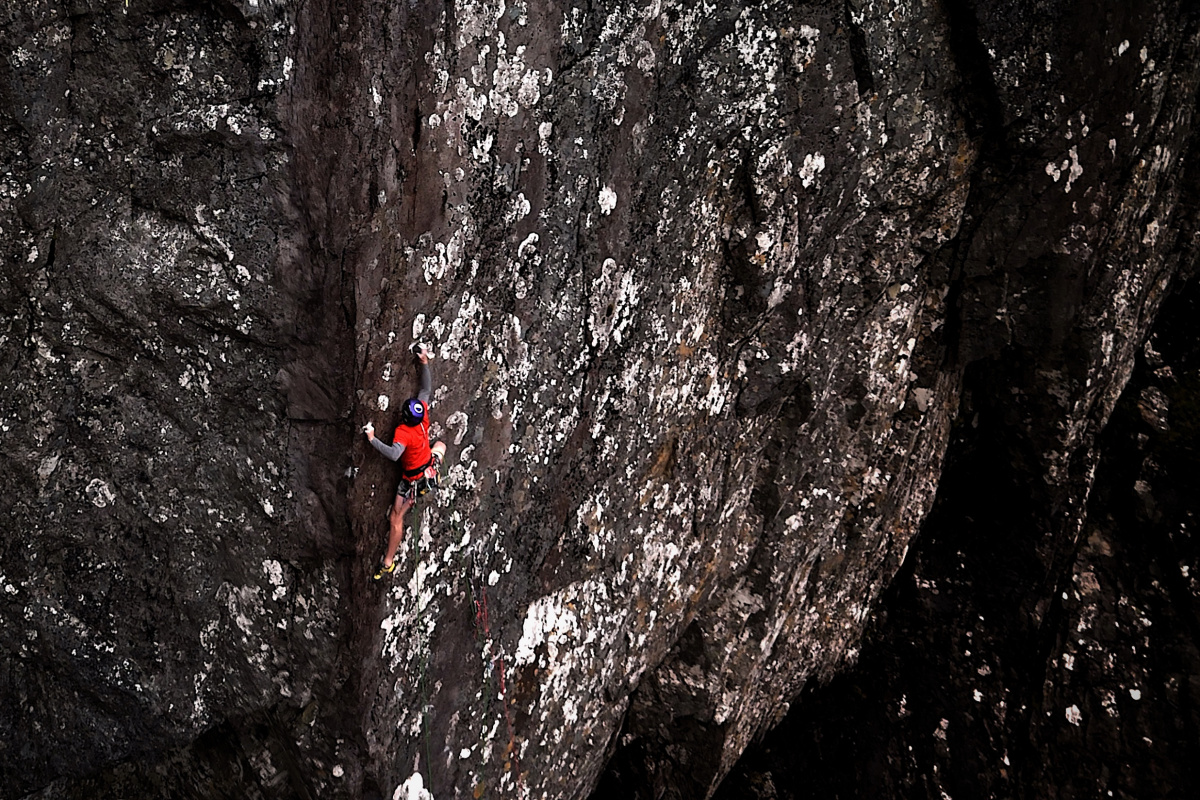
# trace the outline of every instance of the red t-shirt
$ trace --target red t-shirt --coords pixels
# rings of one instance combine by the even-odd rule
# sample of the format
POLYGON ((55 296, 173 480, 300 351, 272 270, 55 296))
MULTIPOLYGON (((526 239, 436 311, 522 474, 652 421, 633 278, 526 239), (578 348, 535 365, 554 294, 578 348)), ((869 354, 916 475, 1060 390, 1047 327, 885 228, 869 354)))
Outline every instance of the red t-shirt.
POLYGON ((400 425, 396 428, 392 444, 403 444, 405 448, 398 461, 403 474, 408 475, 416 473, 428 464, 432 458, 429 440, 429 417, 427 413, 425 417, 417 426, 400 425))

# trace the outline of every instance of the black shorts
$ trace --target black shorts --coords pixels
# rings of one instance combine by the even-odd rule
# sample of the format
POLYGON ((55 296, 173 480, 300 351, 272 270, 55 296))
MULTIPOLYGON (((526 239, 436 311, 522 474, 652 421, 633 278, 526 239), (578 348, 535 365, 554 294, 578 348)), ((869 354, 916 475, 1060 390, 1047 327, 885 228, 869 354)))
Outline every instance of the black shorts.
POLYGON ((440 461, 435 455, 423 469, 420 475, 413 478, 401 478, 397 485, 396 496, 407 500, 413 501, 440 488, 440 478, 438 472, 440 461))

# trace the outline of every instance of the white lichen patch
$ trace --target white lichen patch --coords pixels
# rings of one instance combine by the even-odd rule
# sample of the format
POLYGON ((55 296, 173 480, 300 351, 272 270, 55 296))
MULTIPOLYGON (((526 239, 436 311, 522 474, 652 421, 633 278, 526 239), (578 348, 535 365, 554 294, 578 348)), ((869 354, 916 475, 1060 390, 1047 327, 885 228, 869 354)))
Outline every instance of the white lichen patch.
POLYGON ((605 186, 600 190, 598 200, 601 213, 605 215, 609 214, 615 209, 617 202, 617 196, 614 190, 610 186, 605 186))
POLYGON ((591 334, 591 345, 602 354, 608 347, 610 342, 621 343, 634 321, 636 310, 640 302, 641 288, 632 271, 621 268, 614 259, 608 258, 603 262, 598 280, 592 284, 587 327, 591 334))
POLYGON ((1077 147, 1072 147, 1068 152, 1070 159, 1070 163, 1069 167, 1064 167, 1068 174, 1067 182, 1064 188, 1064 193, 1070 193, 1072 186, 1075 182, 1083 173, 1083 169, 1079 162, 1077 147))
POLYGON ((574 612, 561 596, 551 595, 537 599, 527 610, 522 628, 522 634, 514 656, 514 664, 519 665, 533 663, 536 657, 542 667, 557 664, 561 650, 568 650, 580 631, 578 619, 574 612), (544 644, 547 651, 538 659, 538 650, 544 644))
POLYGON ((404 783, 397 787, 393 794, 393 800, 434 800, 433 795, 424 786, 423 777, 420 772, 414 772, 404 783))
POLYGON ((1152 220, 1146 225, 1142 240, 1143 244, 1153 247, 1157 241, 1160 229, 1159 224, 1157 220, 1152 220))
POLYGON ((263 569, 271 585, 275 587, 272 594, 272 599, 276 601, 282 599, 287 593, 287 588, 284 583, 283 570, 282 566, 279 561, 269 559, 263 562, 263 569))
POLYGON ((536 232, 530 232, 520 244, 517 249, 517 255, 519 259, 536 251, 536 247, 540 237, 536 232))
POLYGON ((802 72, 812 64, 816 56, 818 43, 820 39, 820 31, 816 28, 806 24, 801 24, 798 29, 787 29, 785 33, 792 43, 790 58, 793 66, 798 72, 802 72))
POLYGON ((43 488, 56 469, 60 461, 60 454, 55 453, 48 456, 41 461, 37 470, 39 482, 43 488))
MULTIPOLYGON (((1048 162, 1043 170, 1056 184, 1065 174, 1067 179, 1064 188, 1064 193, 1070 193, 1072 187, 1075 182, 1083 173, 1083 169, 1079 161, 1077 147, 1071 147, 1068 152, 1068 157, 1060 162, 1048 162)), ((1115 154, 1115 143, 1114 145, 1114 156, 1115 154)))
MULTIPOLYGON (((446 427, 454 432, 453 443, 456 446, 461 445, 467 430, 469 419, 467 414, 462 411, 454 411, 446 420, 446 427)), ((465 450, 460 453, 460 460, 469 458, 469 450, 465 450)))
POLYGON ((247 637, 256 635, 255 621, 264 621, 266 617, 262 601, 262 589, 256 585, 235 587, 226 583, 218 593, 218 597, 223 595, 231 618, 238 628, 247 637))
POLYGON ((113 504, 116 496, 107 482, 99 478, 95 478, 89 482, 84 491, 90 502, 98 508, 103 508, 113 504))
POLYGON ((819 153, 814 153, 806 155, 800 170, 799 175, 801 179, 801 183, 804 188, 808 188, 815 183, 817 175, 824 171, 826 165, 824 156, 819 153))
POLYGON ((518 192, 516 196, 511 200, 504 216, 505 224, 510 226, 516 222, 521 220, 528 216, 531 210, 531 204, 525 196, 523 192, 518 192))

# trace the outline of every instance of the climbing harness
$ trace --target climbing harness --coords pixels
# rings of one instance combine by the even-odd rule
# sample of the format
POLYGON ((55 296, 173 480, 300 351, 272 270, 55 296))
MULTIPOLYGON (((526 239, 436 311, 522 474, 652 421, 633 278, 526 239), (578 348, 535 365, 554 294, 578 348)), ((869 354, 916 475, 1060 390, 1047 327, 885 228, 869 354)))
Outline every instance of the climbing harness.
POLYGON ((396 493, 410 502, 414 502, 419 498, 431 493, 435 493, 441 487, 439 471, 442 460, 436 453, 432 453, 429 463, 409 474, 402 474, 401 480, 396 493))

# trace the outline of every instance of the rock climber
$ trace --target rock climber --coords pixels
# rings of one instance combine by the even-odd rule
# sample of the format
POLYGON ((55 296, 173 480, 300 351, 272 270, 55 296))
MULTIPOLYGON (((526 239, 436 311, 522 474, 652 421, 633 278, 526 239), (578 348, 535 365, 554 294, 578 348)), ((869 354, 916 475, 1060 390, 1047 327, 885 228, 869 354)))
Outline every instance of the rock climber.
POLYGON ((430 422, 428 413, 431 393, 431 374, 428 366, 429 354, 424 345, 414 345, 413 352, 420 365, 420 389, 417 396, 407 400, 402 409, 402 421, 395 431, 392 445, 385 445, 375 436, 373 425, 369 420, 362 429, 374 448, 390 460, 399 462, 401 473, 393 505, 389 511, 390 530, 386 554, 380 567, 374 577, 378 580, 395 570, 395 557, 403 535, 405 515, 422 495, 437 488, 439 469, 446 450, 445 444, 440 441, 430 444, 429 437, 430 422))

